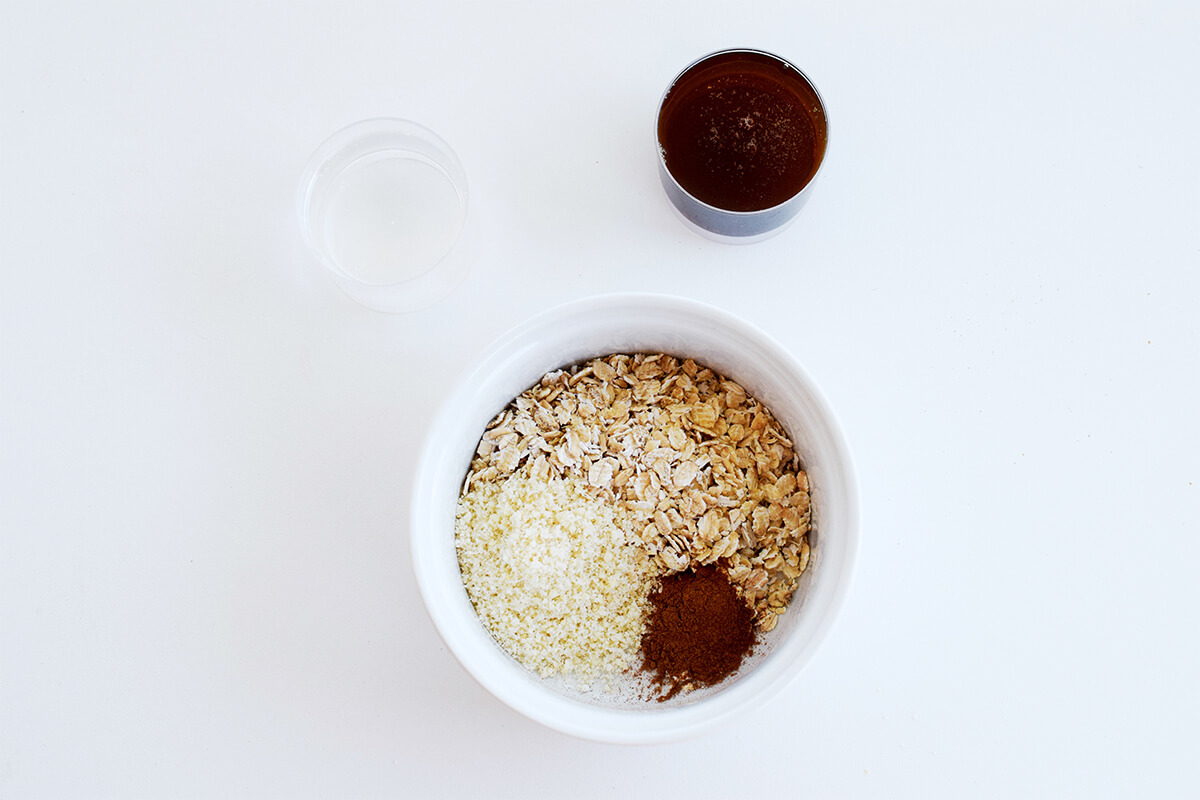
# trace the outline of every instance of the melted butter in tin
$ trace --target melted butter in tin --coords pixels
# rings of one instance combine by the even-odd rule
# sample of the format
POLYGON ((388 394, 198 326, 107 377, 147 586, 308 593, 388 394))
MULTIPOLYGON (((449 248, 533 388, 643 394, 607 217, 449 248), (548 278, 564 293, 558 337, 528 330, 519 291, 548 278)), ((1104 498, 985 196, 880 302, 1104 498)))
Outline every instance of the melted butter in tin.
POLYGON ((824 153, 825 120, 814 92, 801 75, 777 60, 757 53, 734 52, 705 61, 685 73, 669 91, 660 114, 658 135, 668 170, 686 191, 707 204, 729 211, 756 211, 779 205, 801 191, 813 177, 824 153))

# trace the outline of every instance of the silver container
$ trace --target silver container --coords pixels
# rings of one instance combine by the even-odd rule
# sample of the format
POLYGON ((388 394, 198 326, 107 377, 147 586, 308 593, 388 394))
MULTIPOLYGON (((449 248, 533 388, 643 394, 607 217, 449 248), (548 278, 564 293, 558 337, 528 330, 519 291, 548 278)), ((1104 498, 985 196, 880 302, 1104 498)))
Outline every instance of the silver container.
POLYGON ((745 48, 734 48, 709 53, 690 64, 679 73, 663 93, 655 120, 655 132, 660 180, 673 208, 688 227, 706 238, 727 244, 747 244, 764 240, 779 233, 791 223, 808 200, 826 159, 828 148, 829 126, 826 106, 813 82, 790 62, 770 52, 745 48), (727 210, 700 200, 684 188, 668 168, 665 149, 659 133, 662 114, 667 99, 685 76, 713 59, 737 54, 751 54, 777 63, 789 76, 794 72, 794 79, 810 93, 816 105, 811 115, 821 144, 815 170, 800 190, 785 201, 761 210, 745 211, 727 210))

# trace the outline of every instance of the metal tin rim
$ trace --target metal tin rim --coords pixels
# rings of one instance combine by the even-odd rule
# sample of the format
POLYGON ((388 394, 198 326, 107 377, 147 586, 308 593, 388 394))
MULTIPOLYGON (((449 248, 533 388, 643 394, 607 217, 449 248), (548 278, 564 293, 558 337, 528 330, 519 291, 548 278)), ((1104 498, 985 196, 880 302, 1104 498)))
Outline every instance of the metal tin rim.
POLYGON ((823 97, 811 79, 790 61, 774 53, 754 48, 736 47, 711 52, 696 59, 681 70, 670 82, 660 98, 654 121, 654 141, 660 166, 678 190, 700 206, 718 213, 739 217, 751 217, 773 211, 786 205, 802 194, 815 183, 826 163, 829 151, 830 129, 828 107, 823 97), (812 90, 818 101, 825 118, 825 148, 821 160, 812 176, 803 187, 785 201, 767 208, 750 211, 737 211, 720 208, 697 198, 680 184, 666 164, 664 150, 658 134, 658 127, 664 103, 667 97, 682 77, 695 67, 712 58, 735 53, 747 53, 759 55, 772 59, 795 71, 812 90))

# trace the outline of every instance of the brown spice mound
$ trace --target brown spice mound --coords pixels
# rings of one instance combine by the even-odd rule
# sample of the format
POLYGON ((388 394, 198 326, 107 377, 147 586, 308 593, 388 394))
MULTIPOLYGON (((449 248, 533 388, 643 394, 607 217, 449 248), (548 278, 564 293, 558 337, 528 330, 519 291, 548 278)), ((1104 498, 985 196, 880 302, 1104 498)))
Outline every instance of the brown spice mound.
POLYGON ((681 691, 716 684, 737 670, 755 643, 754 614, 722 571, 713 566, 700 566, 693 571, 683 572, 662 578, 660 587, 650 595, 651 610, 641 644, 644 670, 651 674, 653 684, 663 690, 658 701, 666 701, 681 691))

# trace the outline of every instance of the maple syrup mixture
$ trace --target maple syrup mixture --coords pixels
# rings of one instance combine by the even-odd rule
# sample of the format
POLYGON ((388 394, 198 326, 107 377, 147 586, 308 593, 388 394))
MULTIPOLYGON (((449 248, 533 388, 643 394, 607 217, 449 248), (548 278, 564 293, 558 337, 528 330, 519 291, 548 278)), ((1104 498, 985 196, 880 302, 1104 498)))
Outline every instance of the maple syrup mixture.
POLYGON ((825 114, 815 91, 799 72, 778 59, 758 52, 731 52, 716 55, 691 67, 675 82, 664 99, 658 120, 658 139, 669 172, 690 195, 708 204, 727 211, 758 211, 781 204, 800 192, 814 176, 824 155, 827 131, 825 114))

